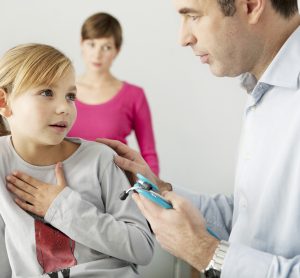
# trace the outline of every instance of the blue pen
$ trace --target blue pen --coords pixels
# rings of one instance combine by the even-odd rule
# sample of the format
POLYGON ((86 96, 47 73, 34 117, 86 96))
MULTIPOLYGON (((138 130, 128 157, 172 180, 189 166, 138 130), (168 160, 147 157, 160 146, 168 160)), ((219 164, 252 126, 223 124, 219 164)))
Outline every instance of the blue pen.
MULTIPOLYGON (((129 194, 129 192, 133 190, 137 192, 147 198, 164 208, 168 209, 172 209, 173 208, 172 204, 158 193, 159 192, 159 188, 149 180, 142 175, 138 173, 137 176, 138 179, 134 186, 127 190, 123 192, 120 196, 120 200, 125 200, 129 194)), ((207 231, 213 236, 219 240, 221 239, 208 227, 207 226, 207 231)))

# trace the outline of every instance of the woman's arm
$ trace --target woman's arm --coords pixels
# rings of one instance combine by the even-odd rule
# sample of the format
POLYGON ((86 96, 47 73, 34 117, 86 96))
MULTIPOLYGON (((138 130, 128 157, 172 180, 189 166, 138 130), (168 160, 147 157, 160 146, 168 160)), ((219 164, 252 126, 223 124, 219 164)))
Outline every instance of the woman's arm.
POLYGON ((140 150, 141 154, 152 170, 157 176, 159 173, 159 165, 158 156, 156 151, 154 135, 151 116, 150 108, 145 95, 142 90, 138 98, 134 113, 133 125, 134 127, 135 133, 140 150))

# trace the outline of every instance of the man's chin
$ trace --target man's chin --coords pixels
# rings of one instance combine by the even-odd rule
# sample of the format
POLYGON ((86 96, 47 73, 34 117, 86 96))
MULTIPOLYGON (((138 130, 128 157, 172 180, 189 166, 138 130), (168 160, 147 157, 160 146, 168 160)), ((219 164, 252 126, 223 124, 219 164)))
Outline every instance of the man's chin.
POLYGON ((240 75, 242 73, 237 73, 231 69, 227 69, 219 67, 215 67, 212 65, 210 65, 210 69, 212 74, 217 77, 236 77, 240 75))

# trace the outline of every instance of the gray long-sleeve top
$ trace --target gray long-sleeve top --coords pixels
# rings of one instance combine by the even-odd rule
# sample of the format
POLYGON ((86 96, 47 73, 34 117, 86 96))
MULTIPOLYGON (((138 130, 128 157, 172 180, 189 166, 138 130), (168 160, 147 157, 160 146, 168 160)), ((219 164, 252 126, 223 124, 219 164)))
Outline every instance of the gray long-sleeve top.
MULTIPOLYGON (((75 244, 72 256, 76 262, 74 266, 70 268, 70 277, 138 277, 136 265, 144 265, 150 262, 153 252, 153 240, 146 221, 130 197, 125 202, 119 199, 119 194, 130 186, 123 172, 113 162, 114 152, 106 146, 98 143, 72 139, 80 144, 76 152, 63 162, 64 171, 68 185, 54 200, 47 212, 44 221, 62 232, 75 244)), ((5 177, 14 170, 22 171, 38 179, 51 184, 56 184, 54 165, 48 166, 33 166, 22 160, 16 153, 8 137, 0 137, 0 274, 0 278, 17 277, 39 277, 45 272, 38 257, 36 226, 37 219, 21 209, 14 203, 12 194, 7 191, 5 177)))

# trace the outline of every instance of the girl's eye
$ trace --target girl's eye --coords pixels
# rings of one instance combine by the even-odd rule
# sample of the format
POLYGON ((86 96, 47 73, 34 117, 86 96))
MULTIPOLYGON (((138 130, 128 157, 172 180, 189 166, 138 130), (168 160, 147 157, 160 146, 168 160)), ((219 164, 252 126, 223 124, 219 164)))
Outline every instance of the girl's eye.
POLYGON ((42 93, 40 93, 42 96, 51 97, 53 96, 53 91, 51 89, 47 89, 40 92, 42 93))
POLYGON ((67 99, 67 100, 71 101, 75 101, 76 99, 76 94, 74 93, 69 93, 69 95, 68 93, 66 97, 67 99))

